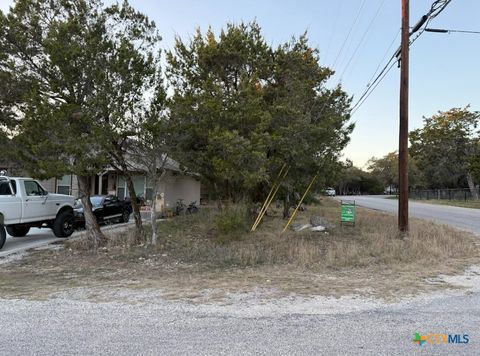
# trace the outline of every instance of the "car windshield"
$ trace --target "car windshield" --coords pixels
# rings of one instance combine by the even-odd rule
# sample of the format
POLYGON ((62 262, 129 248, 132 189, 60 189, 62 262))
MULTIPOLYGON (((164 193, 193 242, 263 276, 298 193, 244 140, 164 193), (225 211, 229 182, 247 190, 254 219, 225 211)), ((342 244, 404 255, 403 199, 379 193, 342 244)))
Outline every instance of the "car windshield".
POLYGON ((90 200, 93 207, 97 207, 102 205, 103 199, 103 197, 96 196, 94 197, 90 197, 90 200))
MULTIPOLYGON (((91 200, 92 207, 97 207, 102 205, 103 201, 103 197, 99 196, 93 196, 95 197, 90 197, 90 202, 91 200)), ((80 198, 75 201, 75 208, 83 208, 83 205, 80 198)))

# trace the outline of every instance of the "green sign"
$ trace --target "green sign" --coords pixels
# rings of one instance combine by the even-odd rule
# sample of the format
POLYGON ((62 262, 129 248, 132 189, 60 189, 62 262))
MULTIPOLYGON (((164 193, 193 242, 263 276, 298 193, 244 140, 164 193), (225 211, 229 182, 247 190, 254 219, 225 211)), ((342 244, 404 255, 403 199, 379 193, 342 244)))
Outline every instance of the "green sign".
POLYGON ((346 222, 355 223, 355 219, 356 211, 355 202, 342 202, 341 205, 341 223, 346 222))

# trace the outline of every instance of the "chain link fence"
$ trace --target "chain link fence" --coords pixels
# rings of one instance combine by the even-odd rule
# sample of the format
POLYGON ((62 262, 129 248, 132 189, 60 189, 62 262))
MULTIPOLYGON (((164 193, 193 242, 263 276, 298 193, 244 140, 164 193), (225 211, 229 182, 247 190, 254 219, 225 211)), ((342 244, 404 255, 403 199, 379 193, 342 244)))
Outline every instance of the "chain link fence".
POLYGON ((409 194, 410 199, 419 200, 450 200, 465 201, 476 200, 480 195, 480 188, 475 188, 476 195, 472 193, 470 189, 466 188, 460 189, 445 189, 425 190, 421 190, 411 191, 409 194))

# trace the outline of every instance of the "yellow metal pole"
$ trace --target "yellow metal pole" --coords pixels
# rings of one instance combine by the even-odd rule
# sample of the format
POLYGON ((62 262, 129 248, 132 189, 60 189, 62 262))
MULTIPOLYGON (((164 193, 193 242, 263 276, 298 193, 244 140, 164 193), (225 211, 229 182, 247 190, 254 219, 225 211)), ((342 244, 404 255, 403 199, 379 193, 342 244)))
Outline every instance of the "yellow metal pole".
POLYGON ((284 164, 281 169, 277 176, 267 197, 263 204, 251 229, 251 231, 254 231, 259 220, 261 220, 261 216, 263 216, 263 212, 271 195, 274 190, 281 175, 286 165, 287 164, 284 164))
POLYGON ((257 219, 257 220, 252 228, 252 231, 255 231, 258 226, 263 218, 270 205, 277 193, 281 185, 281 180, 285 178, 288 173, 289 169, 289 167, 285 172, 281 178, 278 182, 276 186, 276 188, 274 192, 269 199, 265 208, 262 213, 259 219, 257 219))
POLYGON ((293 213, 289 220, 285 226, 282 232, 282 233, 286 231, 288 227, 293 220, 299 208, 302 203, 308 192, 311 188, 313 184, 316 179, 318 174, 316 175, 315 175, 307 189, 301 199, 293 213))

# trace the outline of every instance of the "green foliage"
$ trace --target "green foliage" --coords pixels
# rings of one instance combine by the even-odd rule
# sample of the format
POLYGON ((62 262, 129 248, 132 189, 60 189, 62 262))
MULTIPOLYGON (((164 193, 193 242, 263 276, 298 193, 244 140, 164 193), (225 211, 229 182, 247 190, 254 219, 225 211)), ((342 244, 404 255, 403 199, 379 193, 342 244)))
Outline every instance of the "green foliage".
MULTIPOLYGON (((156 47, 160 38, 153 23, 143 14, 134 10, 127 2, 106 7, 98 0, 17 0, 8 15, 0 14, 0 79, 5 79, 8 84, 0 83, 0 89, 7 89, 13 94, 11 98, 0 93, 0 127, 13 134, 14 153, 31 175, 40 178, 47 178, 72 173, 78 176, 79 190, 85 209, 85 215, 90 236, 96 241, 102 236, 94 219, 89 202, 90 188, 90 176, 98 174, 108 166, 126 166, 123 148, 129 137, 135 135, 141 114, 147 106, 146 97, 155 85, 159 63, 156 47)), ((141 230, 141 221, 138 206, 132 198, 137 229, 141 230)), ((128 176, 127 181, 131 187, 132 183, 128 176)))
POLYGON ((441 112, 428 118, 424 118, 424 127, 410 132, 411 147, 410 153, 417 163, 425 178, 428 188, 452 188, 463 187, 467 185, 468 176, 478 160, 478 128, 480 117, 479 112, 472 112, 467 108, 454 108, 445 112, 441 112))
POLYGON ((381 180, 376 176, 368 172, 366 172, 356 167, 350 165, 346 165, 339 176, 338 176, 337 193, 344 195, 355 194, 381 194, 385 188, 381 180))
POLYGON ((248 225, 246 219, 246 212, 242 209, 236 209, 230 208, 222 211, 215 217, 214 221, 215 225, 219 232, 217 239, 221 242, 227 242, 239 239, 244 234, 248 231, 248 225))
POLYGON ((200 173, 208 190, 215 192, 217 197, 237 200, 245 197, 260 201, 284 163, 291 168, 282 186, 283 193, 304 189, 316 172, 321 171, 320 183, 332 171, 340 151, 348 141, 348 136, 354 126, 347 126, 349 99, 341 89, 328 90, 323 86, 333 71, 319 65, 318 51, 311 48, 305 35, 281 45, 275 49, 267 44, 257 23, 230 25, 216 37, 210 28, 204 36, 199 30, 188 44, 177 38, 174 50, 167 53, 167 77, 174 90, 171 107, 171 120, 176 134, 171 145, 177 148, 176 157, 190 169, 200 173))
POLYGON ((467 169, 472 175, 477 182, 480 182, 480 134, 479 137, 473 139, 472 151, 473 151, 468 160, 468 167, 467 169))
POLYGON ((145 91, 150 89, 156 73, 158 62, 154 55, 155 46, 159 39, 154 26, 144 15, 132 9, 126 0, 122 5, 104 7, 99 0, 18 0, 8 15, 0 14, 0 77, 8 79, 0 85, 15 94, 8 100, 0 94, 1 123, 16 134, 15 140, 18 157, 33 175, 43 178, 72 173, 82 176, 99 173, 108 163, 111 146, 132 133, 138 123, 136 113, 143 110, 145 91))
MULTIPOLYGON (((388 154, 381 158, 372 157, 367 164, 369 164, 368 168, 371 174, 381 181, 384 187, 391 187, 395 188, 398 187, 398 153, 395 151, 388 154)), ((408 167, 409 183, 409 187, 414 189, 422 187, 424 183, 422 172, 419 169, 416 161, 413 157, 409 157, 408 167)))

